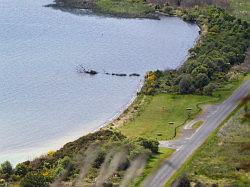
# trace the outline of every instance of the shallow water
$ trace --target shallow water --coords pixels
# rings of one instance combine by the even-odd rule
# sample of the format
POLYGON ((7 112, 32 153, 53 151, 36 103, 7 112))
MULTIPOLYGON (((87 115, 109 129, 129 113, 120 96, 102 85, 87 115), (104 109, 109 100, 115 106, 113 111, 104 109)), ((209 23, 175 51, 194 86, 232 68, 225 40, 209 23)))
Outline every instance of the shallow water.
POLYGON ((42 6, 52 2, 48 0, 0 0, 0 7, 0 142, 0 162, 8 159, 14 164, 34 157, 53 149, 57 149, 65 143, 98 128, 121 111, 134 97, 143 77, 114 77, 103 74, 92 76, 76 73, 75 68, 78 64, 83 64, 86 68, 94 69, 101 72, 105 71, 119 73, 138 73, 143 75, 150 70, 173 68, 179 67, 186 57, 188 49, 192 47, 198 36, 199 28, 195 25, 188 24, 177 18, 163 18, 159 20, 137 19, 120 19, 89 15, 79 16, 44 7, 42 6))

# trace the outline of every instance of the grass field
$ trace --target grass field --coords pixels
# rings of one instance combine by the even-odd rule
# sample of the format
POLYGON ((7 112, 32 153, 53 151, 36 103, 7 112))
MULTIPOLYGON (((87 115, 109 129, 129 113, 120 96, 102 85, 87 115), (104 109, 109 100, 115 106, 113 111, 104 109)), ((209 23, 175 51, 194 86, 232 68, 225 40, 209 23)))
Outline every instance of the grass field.
POLYGON ((250 146, 250 138, 249 134, 250 132, 250 128, 249 121, 242 122, 241 118, 243 113, 242 109, 234 113, 226 122, 220 130, 219 129, 211 135, 207 141, 184 165, 166 185, 167 186, 171 186, 171 183, 178 177, 186 173, 193 182, 200 182, 208 184, 217 184, 220 186, 246 186, 250 184, 250 164, 249 160, 250 146))
MULTIPOLYGON (((203 104, 220 102, 224 100, 231 95, 234 90, 241 84, 244 79, 250 78, 250 75, 249 75, 237 81, 233 81, 229 82, 223 87, 216 91, 213 97, 196 95, 188 95, 166 94, 160 94, 153 96, 147 96, 147 101, 145 106, 141 107, 138 115, 121 127, 119 129, 122 133, 129 137, 142 137, 160 140, 165 140, 173 138, 175 135, 175 131, 176 127, 183 125, 189 118, 193 118, 200 110, 199 105, 203 104)), ((179 130, 180 128, 176 129, 179 130)))
POLYGON ((114 0, 98 0, 97 3, 97 7, 100 11, 113 14, 116 15, 116 14, 123 15, 127 15, 132 17, 135 16, 142 16, 142 17, 149 13, 154 11, 150 6, 143 1, 142 0, 136 1, 133 3, 129 0, 122 0, 118 1, 114 0))
POLYGON ((250 22, 250 1, 248 0, 230 0, 231 12, 233 14, 239 18, 243 19, 244 20, 248 20, 246 21, 250 22))
POLYGON ((146 107, 140 111, 139 115, 134 118, 134 119, 123 126, 120 129, 122 133, 129 137, 138 137, 138 136, 160 140, 171 139, 175 134, 175 128, 183 124, 187 120, 189 115, 191 117, 199 111, 199 107, 197 106, 199 103, 206 102, 213 100, 214 98, 209 97, 205 96, 187 95, 160 94, 155 96, 147 96, 149 101, 146 107), (186 110, 190 108, 192 110, 186 110))

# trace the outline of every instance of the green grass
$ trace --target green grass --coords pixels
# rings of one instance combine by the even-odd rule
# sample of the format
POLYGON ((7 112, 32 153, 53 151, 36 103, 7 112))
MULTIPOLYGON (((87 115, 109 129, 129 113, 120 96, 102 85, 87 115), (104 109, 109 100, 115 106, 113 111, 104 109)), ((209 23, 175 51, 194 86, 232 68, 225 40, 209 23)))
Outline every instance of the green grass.
POLYGON ((210 101, 215 99, 207 96, 186 95, 162 94, 152 96, 147 96, 147 100, 150 102, 140 111, 138 116, 137 116, 131 121, 126 124, 119 129, 124 134, 129 137, 138 137, 138 136, 142 137, 155 139, 162 140, 171 139, 175 134, 175 128, 181 125, 188 119, 189 115, 192 117, 200 110, 197 105, 201 103, 210 101), (192 109, 191 111, 187 110, 188 108, 192 109))
POLYGON ((153 96, 147 96, 146 100, 147 100, 146 104, 142 107, 141 107, 138 115, 134 117, 134 119, 128 122, 119 129, 122 133, 131 138, 138 137, 142 137, 160 140, 166 140, 175 137, 175 129, 179 130, 181 128, 177 128, 185 123, 189 118, 193 118, 200 110, 200 105, 203 104, 214 103, 221 102, 230 96, 235 89, 245 80, 250 78, 250 73, 246 76, 237 81, 229 81, 226 85, 215 92, 213 97, 197 95, 188 95, 166 94, 160 94, 153 96), (191 111, 187 110, 190 107, 191 111))
POLYGON ((134 184, 132 185, 135 186, 139 186, 143 180, 145 180, 151 174, 158 169, 165 160, 170 157, 175 150, 166 148, 159 148, 159 153, 151 157, 147 163, 146 167, 144 169, 143 173, 136 179, 134 184))
POLYGON ((248 0, 230 0, 231 12, 233 14, 237 17, 247 21, 250 22, 250 1, 248 0))
POLYGON ((244 76, 243 75, 238 79, 240 80, 235 80, 227 82, 224 86, 216 91, 215 92, 213 96, 213 97, 217 97, 219 99, 215 102, 221 102, 228 98, 233 92, 235 90, 241 85, 243 81, 250 79, 250 73, 249 73, 244 76))
POLYGON ((250 136, 249 138, 250 127, 249 123, 244 122, 243 124, 241 121, 241 114, 237 111, 239 111, 239 106, 221 125, 215 132, 211 134, 206 143, 201 146, 189 159, 175 174, 171 179, 167 182, 166 187, 171 186, 172 182, 184 174, 188 174, 190 179, 195 182, 199 181, 203 183, 207 183, 210 184, 214 183, 225 186, 226 185, 233 186, 231 185, 240 186, 247 186, 249 183, 249 175, 250 167, 249 158, 250 136), (223 134, 218 135, 222 126, 227 123, 231 118, 234 118, 233 125, 226 129, 223 134))
POLYGON ((138 1, 133 2, 130 0, 119 0, 121 1, 113 0, 98 0, 97 3, 97 7, 100 11, 112 14, 119 15, 124 15, 137 17, 144 16, 151 12, 153 12, 153 9, 147 4, 140 0, 138 1))

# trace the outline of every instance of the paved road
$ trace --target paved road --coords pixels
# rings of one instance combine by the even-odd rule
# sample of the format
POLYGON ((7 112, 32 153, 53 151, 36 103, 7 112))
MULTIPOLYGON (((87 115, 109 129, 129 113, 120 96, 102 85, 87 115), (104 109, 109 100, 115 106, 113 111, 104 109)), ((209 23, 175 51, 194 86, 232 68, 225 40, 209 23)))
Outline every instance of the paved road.
POLYGON ((202 126, 197 130, 195 134, 192 135, 184 145, 175 152, 169 160, 165 161, 159 170, 148 180, 144 186, 149 187, 162 187, 170 177, 174 174, 176 170, 178 170, 191 154, 206 140, 209 136, 226 118, 238 105, 241 98, 245 97, 249 94, 250 86, 250 80, 247 80, 241 87, 234 92, 232 96, 222 103, 217 106, 215 112, 207 117, 204 122, 202 126))

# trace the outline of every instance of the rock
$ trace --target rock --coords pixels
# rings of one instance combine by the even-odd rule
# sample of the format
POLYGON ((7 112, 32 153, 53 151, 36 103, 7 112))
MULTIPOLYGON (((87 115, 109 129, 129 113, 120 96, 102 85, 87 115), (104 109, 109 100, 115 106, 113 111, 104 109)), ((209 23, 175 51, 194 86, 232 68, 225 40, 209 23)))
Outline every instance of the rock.
POLYGON ((94 75, 98 74, 98 72, 94 70, 88 70, 86 69, 81 65, 77 67, 77 72, 80 73, 84 73, 92 75, 94 75))
POLYGON ((140 74, 134 73, 133 73, 128 76, 140 76, 140 74))

